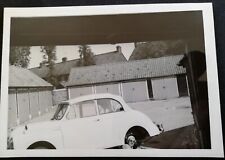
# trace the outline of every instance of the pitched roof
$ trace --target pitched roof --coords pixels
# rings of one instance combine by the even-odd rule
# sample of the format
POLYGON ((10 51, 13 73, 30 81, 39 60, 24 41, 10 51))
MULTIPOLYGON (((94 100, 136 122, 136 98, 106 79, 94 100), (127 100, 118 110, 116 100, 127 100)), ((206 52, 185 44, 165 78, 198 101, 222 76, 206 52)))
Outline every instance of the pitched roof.
MULTIPOLYGON (((71 68, 75 67, 77 62, 78 62, 78 59, 74 59, 76 60, 72 60, 64 62, 57 63, 55 64, 53 74, 57 76, 58 75, 69 74, 71 68)), ((47 76, 49 72, 49 67, 45 65, 44 65, 40 67, 31 68, 30 71, 31 71, 37 75, 43 78, 47 77, 47 76)))
POLYGON ((179 74, 186 73, 186 69, 182 67, 176 65, 178 64, 180 59, 182 59, 183 55, 178 55, 174 56, 171 56, 156 58, 141 60, 132 61, 119 63, 115 63, 107 64, 92 66, 76 68, 72 68, 70 74, 68 82, 67 81, 66 86, 82 85, 87 84, 91 84, 118 81, 131 80, 152 77, 157 77, 173 75, 179 74))
POLYGON ((123 54, 122 53, 117 51, 112 51, 114 52, 109 52, 101 54, 95 55, 94 58, 96 65, 105 64, 118 62, 122 62, 127 61, 123 54))
MULTIPOLYGON (((101 54, 95 55, 94 58, 96 65, 104 64, 109 63, 118 62, 127 61, 123 54, 117 51, 112 51, 114 52, 109 52, 101 54)), ((55 66, 53 73, 53 74, 57 76, 60 75, 69 74, 71 69, 72 68, 76 67, 76 65, 79 59, 73 59, 75 60, 71 60, 64 62, 56 63, 55 66)), ((32 68, 31 67, 30 71, 34 72, 34 73, 43 78, 47 77, 48 71, 49 73, 49 69, 48 67, 44 65, 45 66, 32 68)))
POLYGON ((52 85, 41 78, 32 72, 27 69, 22 68, 14 66, 9 66, 9 87, 52 87, 52 85))

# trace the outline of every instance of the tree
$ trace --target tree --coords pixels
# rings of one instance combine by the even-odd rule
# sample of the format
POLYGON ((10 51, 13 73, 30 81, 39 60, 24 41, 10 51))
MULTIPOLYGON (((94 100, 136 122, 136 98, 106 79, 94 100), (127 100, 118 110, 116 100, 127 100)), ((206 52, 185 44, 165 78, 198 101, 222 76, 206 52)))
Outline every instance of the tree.
POLYGON ((80 45, 79 48, 79 50, 78 50, 80 54, 80 58, 77 65, 80 66, 84 66, 95 65, 95 62, 93 57, 94 55, 92 51, 91 50, 90 46, 86 45, 80 45))
POLYGON ((156 41, 139 43, 135 43, 135 48, 132 54, 129 59, 130 60, 134 60, 150 58, 155 58, 164 56, 168 55, 172 55, 183 54, 184 52, 184 42, 181 40, 169 40, 165 41, 156 41))
POLYGON ((47 77, 47 81, 55 86, 57 86, 59 83, 56 77, 55 77, 53 72, 54 70, 55 61, 57 60, 56 55, 56 47, 54 46, 41 46, 41 51, 44 55, 43 54, 43 59, 42 64, 46 64, 44 65, 48 66, 49 70, 47 77))
POLYGON ((10 64, 13 65, 25 68, 27 68, 29 64, 30 60, 30 47, 28 46, 13 46, 15 47, 11 47, 10 50, 10 64))

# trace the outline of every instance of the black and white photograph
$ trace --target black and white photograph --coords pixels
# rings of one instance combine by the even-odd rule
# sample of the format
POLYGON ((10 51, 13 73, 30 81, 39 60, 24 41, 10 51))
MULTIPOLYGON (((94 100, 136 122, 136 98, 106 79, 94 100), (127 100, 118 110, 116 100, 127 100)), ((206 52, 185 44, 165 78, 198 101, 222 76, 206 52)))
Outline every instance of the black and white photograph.
POLYGON ((112 6, 36 8, 9 8, 5 9, 3 41, 2 76, 1 86, 0 133, 1 153, 15 153, 25 156, 32 155, 30 150, 34 150, 38 153, 45 152, 47 156, 62 155, 79 155, 79 151, 67 154, 63 151, 75 151, 81 148, 84 152, 92 150, 91 155, 113 155, 127 156, 131 155, 152 156, 154 152, 162 155, 196 156, 205 154, 209 156, 223 156, 221 120, 217 71, 216 64, 216 56, 211 3, 181 5, 177 4, 158 5, 124 5, 112 6), (166 149, 174 149, 169 154, 166 149), (93 149, 100 150, 93 153, 93 149), (48 150, 55 151, 48 154, 48 150))

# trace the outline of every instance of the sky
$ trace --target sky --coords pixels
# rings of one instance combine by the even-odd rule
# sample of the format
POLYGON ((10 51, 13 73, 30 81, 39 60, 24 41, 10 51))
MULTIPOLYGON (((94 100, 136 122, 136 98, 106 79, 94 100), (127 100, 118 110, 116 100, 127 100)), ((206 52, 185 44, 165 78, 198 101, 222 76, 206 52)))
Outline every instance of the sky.
MULTIPOLYGON (((106 53, 107 52, 111 52, 116 50, 116 46, 121 46, 122 52, 126 58, 128 60, 134 48, 134 43, 120 43, 118 44, 106 44, 90 45, 92 52, 97 55, 98 54, 106 53)), ((63 57, 67 57, 67 60, 70 60, 79 58, 78 45, 68 45, 64 46, 56 46, 56 56, 57 58, 56 63, 61 62, 63 57)), ((31 53, 30 56, 31 58, 30 63, 28 68, 38 67, 42 61, 43 59, 43 54, 44 53, 40 52, 40 46, 34 46, 30 48, 31 53)))

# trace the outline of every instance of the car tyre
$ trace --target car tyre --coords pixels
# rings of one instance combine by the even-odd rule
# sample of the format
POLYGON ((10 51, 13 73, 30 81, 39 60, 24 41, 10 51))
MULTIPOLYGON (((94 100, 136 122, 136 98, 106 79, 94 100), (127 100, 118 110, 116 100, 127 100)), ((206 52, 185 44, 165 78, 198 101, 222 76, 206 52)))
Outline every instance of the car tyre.
POLYGON ((50 149, 48 147, 42 146, 38 146, 34 148, 32 149, 50 149))
POLYGON ((53 145, 49 143, 44 141, 39 141, 41 142, 37 142, 28 147, 28 149, 56 149, 53 145))

